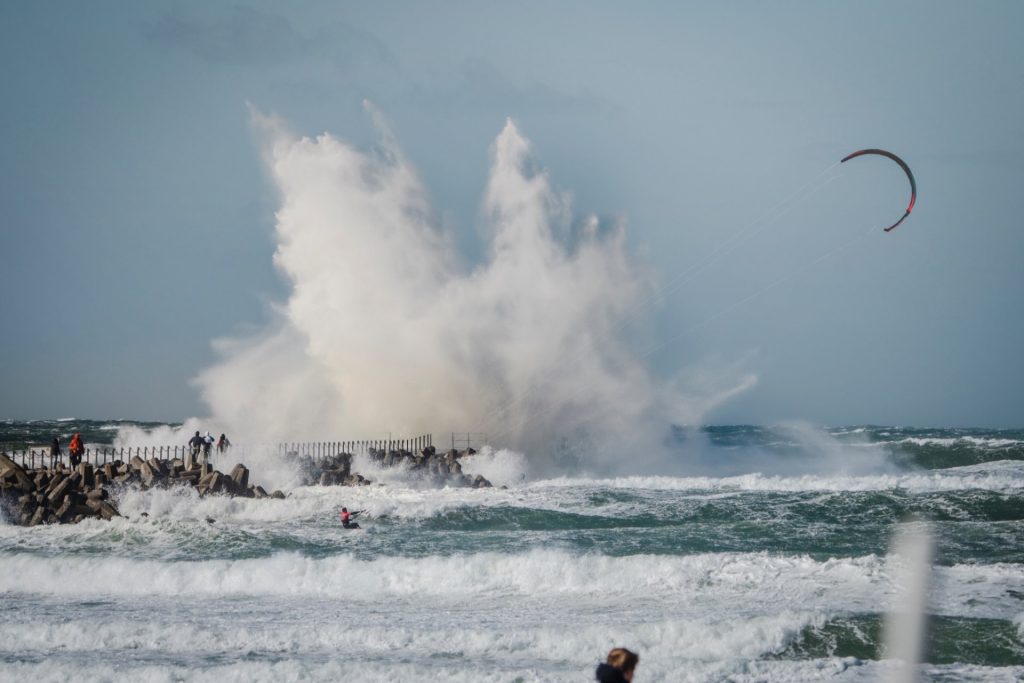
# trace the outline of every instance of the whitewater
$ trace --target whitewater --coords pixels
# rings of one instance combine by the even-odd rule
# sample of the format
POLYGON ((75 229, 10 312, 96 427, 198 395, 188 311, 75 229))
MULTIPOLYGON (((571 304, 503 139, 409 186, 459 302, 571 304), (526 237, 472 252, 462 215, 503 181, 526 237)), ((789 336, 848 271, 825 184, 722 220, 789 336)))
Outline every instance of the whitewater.
MULTIPOLYGON (((492 489, 434 488, 408 472, 373 472, 371 462, 357 458, 356 468, 379 480, 368 487, 296 486, 284 501, 199 496, 191 489, 120 490, 115 498, 124 519, 28 529, 0 521, 0 673, 5 680, 273 681, 326 680, 586 681, 609 648, 624 645, 642 654, 637 681, 883 681, 896 664, 886 657, 882 623, 900 601, 899 559, 888 546, 895 529, 929 519, 935 531, 936 558, 928 601, 929 632, 924 680, 1012 681, 1024 674, 1024 433, 971 431, 967 436, 943 429, 922 437, 911 430, 869 428, 824 430, 818 435, 846 454, 848 468, 804 461, 802 475, 761 472, 721 476, 526 476, 523 454, 483 449, 474 467, 496 483, 492 489), (362 531, 341 530, 337 515, 341 505, 364 510, 362 531), (871 463, 875 471, 857 473, 858 461, 871 463)), ((808 446, 787 429, 732 427, 699 430, 711 452, 735 458, 738 451, 804 458, 808 446)), ((5 424, 5 435, 87 428, 75 423, 5 424)))

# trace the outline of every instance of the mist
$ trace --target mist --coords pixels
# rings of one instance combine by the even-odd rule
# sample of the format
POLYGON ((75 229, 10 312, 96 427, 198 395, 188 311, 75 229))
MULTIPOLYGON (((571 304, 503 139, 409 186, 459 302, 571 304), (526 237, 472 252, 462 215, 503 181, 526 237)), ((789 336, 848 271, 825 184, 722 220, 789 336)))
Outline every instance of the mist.
POLYGON ((593 215, 574 216, 569 194, 558 192, 515 122, 508 119, 491 147, 491 165, 480 212, 487 254, 478 264, 461 263, 453 237, 440 226, 423 185, 378 112, 366 105, 378 132, 378 145, 365 152, 326 132, 315 138, 295 136, 282 119, 253 110, 252 119, 268 172, 281 201, 275 216, 275 264, 291 289, 287 299, 273 307, 273 324, 259 334, 215 341, 220 360, 195 379, 215 423, 245 441, 382 438, 455 431, 482 432, 493 446, 515 449, 541 460, 599 466, 628 459, 630 466, 666 458, 661 444, 671 424, 698 424, 707 410, 756 381, 750 374, 688 372, 659 378, 647 368, 640 341, 657 297, 657 276, 629 252, 626 221, 603 222, 593 215))

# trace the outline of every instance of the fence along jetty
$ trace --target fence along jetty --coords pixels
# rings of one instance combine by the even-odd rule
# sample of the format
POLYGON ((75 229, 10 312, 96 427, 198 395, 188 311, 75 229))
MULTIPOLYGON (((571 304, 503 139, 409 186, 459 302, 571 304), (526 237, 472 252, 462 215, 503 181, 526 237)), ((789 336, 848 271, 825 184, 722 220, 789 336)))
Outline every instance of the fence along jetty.
MULTIPOLYGON (((0 453, 0 504, 10 521, 27 526, 57 523, 75 523, 89 517, 109 519, 120 515, 110 498, 119 488, 130 487, 145 489, 156 487, 191 486, 201 495, 214 494, 255 498, 285 498, 279 489, 268 494, 263 487, 249 483, 249 469, 239 462, 227 476, 206 462, 194 461, 189 448, 184 446, 158 447, 94 447, 86 449, 81 464, 72 469, 61 456, 54 458, 44 449, 29 449, 9 454, 0 453)), ((410 439, 280 443, 276 449, 284 456, 296 458, 307 474, 308 483, 355 486, 371 484, 370 480, 350 470, 354 454, 365 454, 381 468, 400 467, 432 479, 435 483, 480 488, 492 486, 483 476, 470 477, 462 473, 460 459, 476 454, 467 435, 465 450, 452 449, 439 454, 434 447, 431 434, 410 439)))

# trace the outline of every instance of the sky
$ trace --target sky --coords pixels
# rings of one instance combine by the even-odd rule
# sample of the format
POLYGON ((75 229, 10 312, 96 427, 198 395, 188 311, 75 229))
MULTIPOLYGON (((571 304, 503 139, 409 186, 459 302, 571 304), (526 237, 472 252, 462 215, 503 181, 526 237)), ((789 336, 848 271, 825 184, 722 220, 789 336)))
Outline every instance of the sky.
MULTIPOLYGON (((395 147, 424 197, 424 220, 461 264, 459 292, 476 282, 519 289, 476 298, 416 332, 455 327, 468 309, 500 329, 497 301, 521 295, 540 305, 529 280, 497 278, 487 217, 511 209, 499 186, 503 144, 529 147, 525 163, 558 201, 554 229, 569 246, 588 220, 622 229, 629 268, 588 292, 609 298, 643 280, 646 293, 600 308, 629 320, 620 344, 601 355, 603 366, 628 356, 629 378, 642 365, 643 384, 682 383, 681 397, 712 381, 717 399, 679 419, 722 424, 798 420, 827 425, 1024 427, 1024 247, 1021 148, 1024 143, 1024 5, 1012 2, 703 3, 293 2, 40 2, 0 3, 0 125, 7 135, 0 159, 0 321, 0 419, 77 417, 171 420, 232 411, 218 381, 244 393, 264 361, 241 365, 231 339, 266 338, 297 299, 312 265, 289 262, 292 224, 281 218, 306 170, 283 170, 268 147, 285 129, 323 154, 395 147), (894 232, 881 231, 903 213, 910 192, 900 168, 882 158, 838 159, 866 147, 892 149, 915 169, 919 197, 913 214, 894 232)), ((396 379, 387 356, 359 356, 342 327, 317 329, 346 359, 388 382, 429 384, 420 401, 446 394, 445 378, 407 367, 396 379)), ((329 270, 366 273, 361 282, 405 277, 387 249, 364 253, 333 251, 329 270)), ((502 379, 536 392, 541 368, 508 366, 502 379)), ((561 294, 554 318, 570 320, 577 289, 561 294)), ((324 340, 293 324, 294 343, 320 348, 324 340)), ((602 247, 601 268, 617 268, 618 247, 602 247)), ((617 394, 615 382, 598 390, 583 383, 572 391, 617 394)), ((588 350, 577 347, 559 357, 560 368, 588 350)), ((340 314, 313 304, 312 319, 340 314)), ((583 335, 621 334, 617 325, 583 335)), ((315 215, 341 215, 313 202, 315 215)), ((470 429, 464 424, 435 424, 439 430, 470 429)), ((295 396, 319 391, 300 382, 295 396)))

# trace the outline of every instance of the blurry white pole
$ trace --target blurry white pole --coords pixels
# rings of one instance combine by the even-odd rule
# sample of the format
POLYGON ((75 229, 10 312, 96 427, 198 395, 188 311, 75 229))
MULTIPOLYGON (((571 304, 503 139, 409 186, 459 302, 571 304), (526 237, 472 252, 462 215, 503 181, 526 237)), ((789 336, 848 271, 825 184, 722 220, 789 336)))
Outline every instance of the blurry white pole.
POLYGON ((927 609, 933 546, 931 527, 925 522, 901 524, 893 538, 890 556, 900 561, 895 572, 896 599, 885 622, 884 637, 888 657, 897 661, 891 675, 888 679, 889 683, 917 683, 920 679, 919 665, 923 656, 926 639, 927 609))

